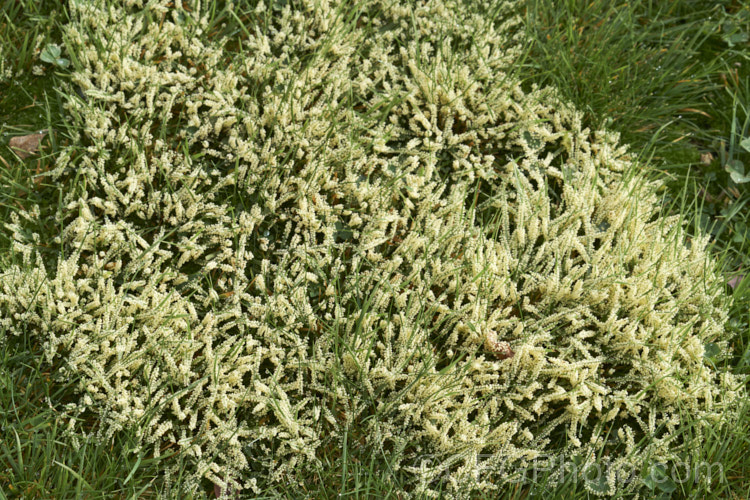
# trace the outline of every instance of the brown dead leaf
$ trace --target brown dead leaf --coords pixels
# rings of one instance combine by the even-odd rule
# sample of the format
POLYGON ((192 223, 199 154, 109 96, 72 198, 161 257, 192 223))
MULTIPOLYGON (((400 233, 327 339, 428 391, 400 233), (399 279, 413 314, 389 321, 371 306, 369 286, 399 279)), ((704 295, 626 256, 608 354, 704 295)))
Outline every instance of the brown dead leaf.
POLYGON ((733 290, 737 288, 742 280, 746 277, 742 274, 739 275, 732 278, 728 281, 728 284, 733 290))
POLYGON ((700 156, 700 161, 705 165, 710 165, 714 158, 712 154, 709 152, 705 152, 707 153, 702 153, 700 156))
POLYGON ((10 147, 22 160, 36 153, 40 148, 41 141, 48 133, 43 131, 43 132, 21 136, 14 137, 10 139, 9 144, 10 147))
POLYGON ((515 354, 510 345, 507 341, 498 341, 496 332, 492 330, 489 330, 485 339, 485 347, 499 358, 503 360, 514 357, 515 354))

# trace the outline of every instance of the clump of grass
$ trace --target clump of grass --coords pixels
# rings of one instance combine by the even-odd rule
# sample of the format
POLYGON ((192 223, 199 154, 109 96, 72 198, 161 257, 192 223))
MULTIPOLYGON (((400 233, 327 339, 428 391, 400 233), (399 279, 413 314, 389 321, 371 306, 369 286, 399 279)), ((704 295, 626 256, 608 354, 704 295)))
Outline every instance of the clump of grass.
MULTIPOLYGON (((586 118, 559 98, 567 91, 524 86, 518 77, 525 36, 510 2, 497 12, 446 5, 335 4, 324 8, 305 1, 254 6, 204 5, 201 11, 157 1, 142 10, 100 0, 73 4, 61 32, 73 71, 61 92, 65 143, 54 149, 50 183, 59 189, 56 201, 14 206, 6 234, 12 249, 0 278, 3 338, 8 347, 25 340, 35 375, 49 373, 64 391, 49 400, 66 425, 61 438, 77 446, 60 470, 72 471, 55 485, 33 483, 34 488, 175 496, 230 489, 272 495, 357 493, 439 495, 499 492, 535 459, 564 458, 584 467, 605 456, 644 471, 640 481, 618 485, 611 474, 575 481, 552 472, 541 486, 605 495, 654 489, 650 464, 711 456, 737 467, 726 447, 697 446, 707 435, 745 425, 741 373, 730 374, 734 354, 723 327, 729 306, 722 280, 707 261, 704 237, 686 231, 684 218, 663 216, 656 184, 645 178, 612 133, 585 128, 586 118), (75 469, 70 463, 116 445, 123 457, 75 469), (373 480, 376 468, 389 471, 373 480)), ((28 446, 18 440, 12 483, 27 487, 28 446)), ((663 115, 679 105, 665 98, 663 115)))

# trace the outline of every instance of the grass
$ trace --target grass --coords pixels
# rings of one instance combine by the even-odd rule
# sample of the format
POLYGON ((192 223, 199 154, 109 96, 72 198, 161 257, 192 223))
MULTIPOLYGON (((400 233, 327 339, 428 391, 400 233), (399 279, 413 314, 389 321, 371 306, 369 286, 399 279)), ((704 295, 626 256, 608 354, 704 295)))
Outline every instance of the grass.
MULTIPOLYGON (((750 153, 739 145, 750 133, 750 63, 747 39, 750 29, 750 3, 685 0, 664 2, 638 0, 631 2, 529 0, 523 16, 533 41, 517 70, 529 75, 528 83, 551 85, 583 111, 589 126, 616 129, 653 177, 664 181, 664 210, 682 214, 694 229, 712 234, 712 250, 727 276, 727 287, 734 299, 727 328, 736 356, 727 362, 735 373, 750 374, 750 279, 744 278, 750 269, 750 183, 733 182, 728 169, 750 171, 750 153)), ((77 444, 55 408, 72 398, 66 385, 52 384, 49 369, 44 369, 38 347, 21 338, 0 348, 0 498, 152 498, 176 496, 157 481, 160 459, 131 453, 133 440, 125 434, 105 447, 85 440, 77 444)), ((40 202, 47 212, 38 218, 38 233, 51 238, 58 229, 50 221, 55 211, 56 189, 42 176, 53 160, 57 141, 66 140, 53 134, 44 154, 20 162, 7 146, 7 138, 46 128, 54 130, 65 120, 55 89, 64 76, 55 76, 55 68, 38 60, 38 51, 51 42, 58 42, 56 23, 65 13, 56 1, 17 0, 4 2, 0 11, 0 55, 16 76, 0 80, 0 219, 40 202), (35 65, 44 67, 43 77, 31 74, 35 65)), ((286 485, 284 489, 267 491, 267 497, 364 498, 393 497, 400 480, 398 471, 390 471, 382 452, 359 447, 356 425, 341 445, 335 442, 321 459, 327 466, 286 485)), ((735 425, 717 425, 686 461, 720 463, 725 481, 717 476, 710 484, 690 482, 662 488, 655 486, 653 494, 668 498, 750 498, 750 413, 746 405, 735 425)), ((590 496, 578 479, 551 489, 543 476, 504 492, 503 498, 534 498, 540 496, 583 498, 590 496)), ((222 31, 241 30, 235 17, 226 16, 222 31)), ((9 261, 8 241, 0 240, 1 261, 9 261)), ((206 494, 213 497, 213 488, 206 484, 206 494)))

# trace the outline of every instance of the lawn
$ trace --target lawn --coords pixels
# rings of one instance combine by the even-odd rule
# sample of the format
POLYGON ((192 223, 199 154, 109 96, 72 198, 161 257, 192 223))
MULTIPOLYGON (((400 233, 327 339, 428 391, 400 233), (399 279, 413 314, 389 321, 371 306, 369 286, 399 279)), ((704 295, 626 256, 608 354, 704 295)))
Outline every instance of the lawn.
POLYGON ((750 498, 750 418, 747 394, 750 367, 750 16, 747 1, 559 1, 407 3, 294 1, 118 2, 111 0, 8 0, 0 5, 0 245, 0 498, 459 498, 750 498), (596 467, 605 463, 633 473, 628 480, 596 467))

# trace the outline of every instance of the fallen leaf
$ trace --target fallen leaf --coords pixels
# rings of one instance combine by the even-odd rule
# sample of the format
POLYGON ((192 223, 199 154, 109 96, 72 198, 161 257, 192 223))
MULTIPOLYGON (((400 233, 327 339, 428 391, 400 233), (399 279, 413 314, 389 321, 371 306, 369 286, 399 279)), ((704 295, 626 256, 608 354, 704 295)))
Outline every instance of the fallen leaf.
POLYGON ((736 289, 739 284, 743 279, 745 275, 738 275, 728 281, 728 284, 733 290, 736 289))
POLYGON ((515 354, 510 345, 507 341, 498 341, 496 332, 490 329, 485 340, 485 347, 492 352, 499 358, 503 360, 505 359, 512 358, 515 354))
POLYGON ((36 153, 40 146, 42 140, 47 134, 47 132, 42 132, 38 133, 10 138, 9 145, 22 160, 36 153))
POLYGON ((705 152, 707 153, 702 153, 700 156, 700 161, 705 165, 710 165, 714 158, 712 154, 709 152, 705 152))

